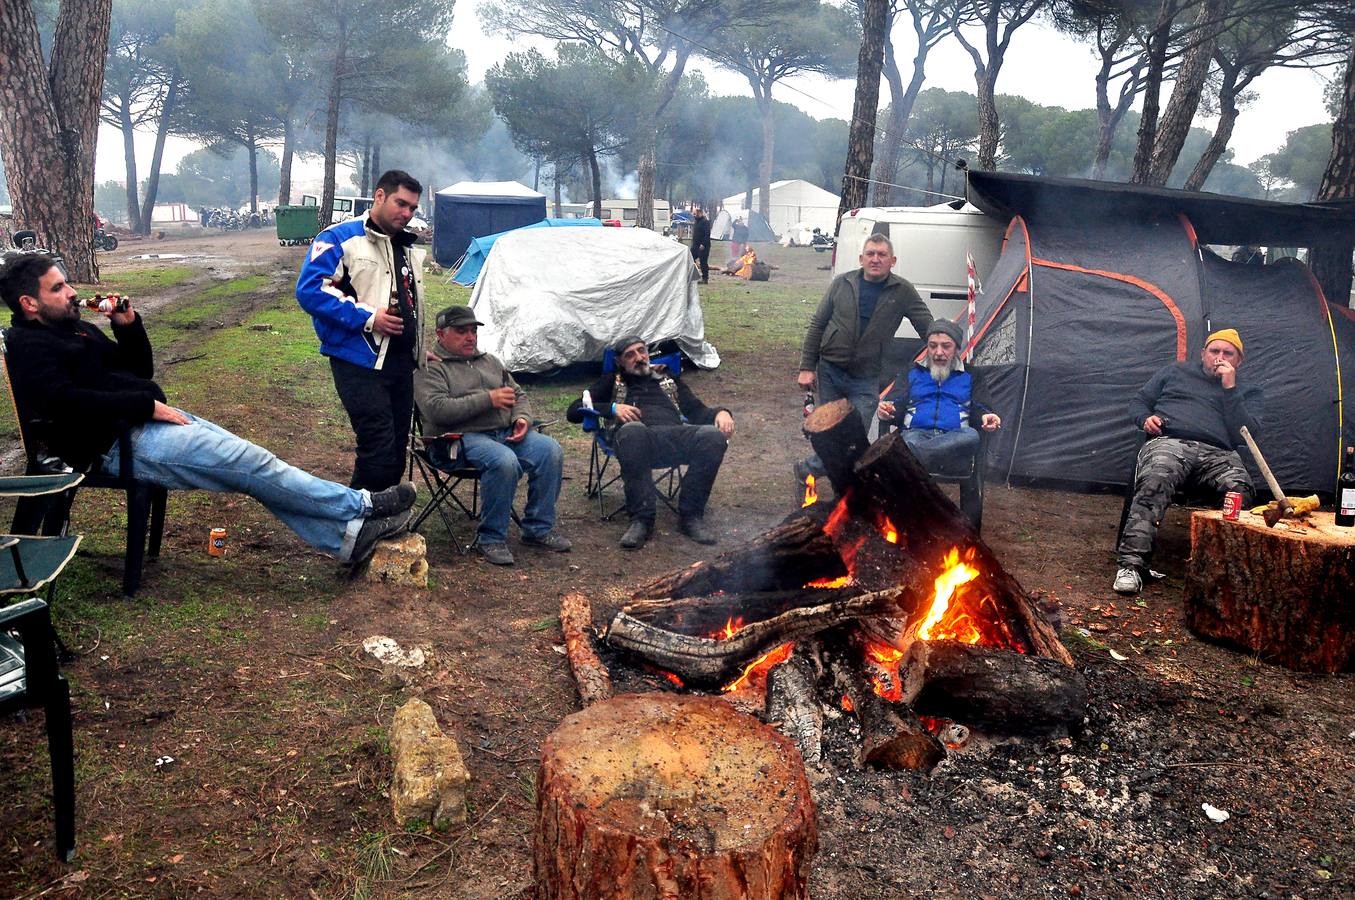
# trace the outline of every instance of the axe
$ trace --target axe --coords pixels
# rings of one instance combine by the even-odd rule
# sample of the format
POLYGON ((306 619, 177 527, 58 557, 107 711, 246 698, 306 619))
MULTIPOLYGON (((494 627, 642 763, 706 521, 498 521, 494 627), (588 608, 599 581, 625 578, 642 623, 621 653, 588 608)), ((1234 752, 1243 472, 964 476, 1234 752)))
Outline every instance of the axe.
POLYGON ((1281 489, 1276 478, 1262 455, 1247 426, 1240 426, 1240 433, 1254 458, 1271 492, 1276 500, 1276 508, 1264 510, 1263 519, 1268 527, 1273 527, 1285 514, 1292 514, 1292 505, 1281 489))

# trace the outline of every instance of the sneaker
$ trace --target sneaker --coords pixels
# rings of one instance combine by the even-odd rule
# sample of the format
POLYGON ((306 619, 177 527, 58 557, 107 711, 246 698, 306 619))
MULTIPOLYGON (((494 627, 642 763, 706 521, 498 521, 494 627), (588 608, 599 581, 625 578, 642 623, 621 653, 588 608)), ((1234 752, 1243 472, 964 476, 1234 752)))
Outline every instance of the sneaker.
POLYGON ((696 543, 706 545, 713 545, 718 542, 718 538, 714 531, 705 521, 703 517, 697 516, 692 516, 681 519, 679 527, 680 531, 696 543))
POLYGON ((491 564, 501 566, 513 566, 515 562, 513 555, 505 543, 497 542, 495 543, 479 543, 475 545, 479 553, 491 564))
POLYGON ((651 522, 643 520, 633 520, 620 540, 620 546, 625 549, 638 549, 644 546, 651 535, 653 526, 651 522))
POLYGON ((521 542, 527 545, 538 546, 554 552, 569 552, 573 544, 555 530, 551 530, 543 535, 533 536, 525 534, 521 534, 521 542))
POLYGON ((365 519, 355 540, 353 550, 348 560, 352 563, 360 563, 366 560, 373 552, 378 541, 392 536, 404 531, 413 513, 407 509, 392 515, 383 517, 369 516, 365 519))
POLYGON ((1142 588, 1142 577, 1134 566, 1122 566, 1118 570, 1113 583, 1113 590, 1118 594, 1130 595, 1139 593, 1142 588))
POLYGON ((377 518, 388 517, 412 508, 416 500, 417 490, 411 482, 403 482, 384 490, 371 493, 371 509, 369 516, 377 518))

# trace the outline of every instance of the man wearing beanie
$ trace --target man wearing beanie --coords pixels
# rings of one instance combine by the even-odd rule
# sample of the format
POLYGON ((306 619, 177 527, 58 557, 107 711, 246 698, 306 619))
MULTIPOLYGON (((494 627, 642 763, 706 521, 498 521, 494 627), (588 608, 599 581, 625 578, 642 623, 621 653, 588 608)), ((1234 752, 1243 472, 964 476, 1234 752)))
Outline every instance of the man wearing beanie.
POLYGON ((1141 389, 1129 404, 1130 417, 1149 436, 1138 454, 1132 500, 1117 548, 1118 570, 1112 587, 1120 594, 1135 594, 1142 589, 1142 576, 1151 558, 1157 531, 1175 491, 1190 482, 1221 493, 1236 491, 1243 495, 1243 506, 1251 504, 1254 489, 1236 448, 1244 443, 1239 430, 1244 425, 1253 433, 1259 429, 1255 418, 1260 389, 1242 384, 1238 374, 1244 358, 1244 344, 1236 329, 1226 328, 1209 333, 1199 361, 1184 361, 1165 366, 1141 389))
MULTIPOLYGON (((619 544, 626 549, 639 549, 653 533, 657 496, 650 470, 658 466, 687 464, 678 503, 680 530, 698 544, 714 544, 719 539, 704 519, 707 502, 735 424, 728 409, 706 406, 676 374, 661 366, 651 366, 646 342, 640 335, 630 335, 613 344, 618 371, 603 375, 587 392, 598 417, 605 421, 620 465, 630 523, 619 544)), ((566 414, 569 422, 583 422, 583 399, 573 401, 566 414)))
POLYGON ((966 466, 980 445, 980 436, 971 423, 971 408, 977 406, 980 412, 979 425, 989 432, 1001 427, 1000 417, 974 398, 974 382, 970 373, 960 369, 959 355, 962 333, 958 324, 946 319, 936 319, 926 328, 926 354, 905 372, 900 372, 888 397, 879 404, 879 416, 884 421, 897 419, 905 443, 928 471, 947 472, 966 466))

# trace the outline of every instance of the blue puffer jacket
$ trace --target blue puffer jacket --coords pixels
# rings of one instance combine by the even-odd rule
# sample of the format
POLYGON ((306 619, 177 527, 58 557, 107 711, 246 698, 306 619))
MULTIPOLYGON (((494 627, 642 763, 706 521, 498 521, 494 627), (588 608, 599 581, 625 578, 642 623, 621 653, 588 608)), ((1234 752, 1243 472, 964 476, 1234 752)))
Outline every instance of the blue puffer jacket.
MULTIPOLYGON (((953 372, 942 385, 935 382, 925 364, 919 363, 909 369, 907 381, 907 395, 894 401, 904 409, 902 427, 917 430, 953 431, 963 427, 970 427, 969 420, 973 383, 970 374, 964 371, 953 372)), ((896 385, 895 394, 901 393, 896 385)))

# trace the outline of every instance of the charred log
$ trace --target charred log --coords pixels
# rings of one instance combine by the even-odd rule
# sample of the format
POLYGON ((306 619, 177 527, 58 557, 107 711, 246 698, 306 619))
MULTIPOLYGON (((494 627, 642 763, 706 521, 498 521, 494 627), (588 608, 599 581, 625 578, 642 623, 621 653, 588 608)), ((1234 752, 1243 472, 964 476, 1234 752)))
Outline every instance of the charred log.
POLYGON ((570 715, 543 743, 537 786, 537 817, 533 843, 536 896, 543 898, 701 897, 804 898, 818 835, 813 802, 799 755, 790 739, 713 698, 623 694, 570 715))
MULTIPOLYGON (((803 591, 790 594, 784 612, 766 619, 748 622, 730 637, 721 639, 675 632, 654 614, 655 602, 648 602, 644 611, 649 621, 630 615, 630 607, 623 607, 610 622, 605 638, 610 645, 626 651, 678 676, 687 684, 706 687, 722 686, 732 680, 746 664, 777 646, 850 620, 868 616, 879 616, 895 610, 900 600, 900 590, 887 590, 810 605, 793 605, 796 600, 824 600, 841 594, 827 591, 803 591)), ((690 604, 683 600, 683 609, 690 608, 690 604)))
POLYGON ((805 420, 803 430, 823 465, 836 494, 841 497, 854 482, 852 467, 869 445, 865 424, 849 400, 843 399, 818 406, 805 420))
POLYGON ((1045 732, 1081 723, 1088 701, 1086 682, 1076 669, 1056 660, 992 647, 948 641, 915 641, 904 662, 905 701, 921 714, 959 721, 1003 734, 1045 732))
POLYGON ((561 623, 565 641, 566 653, 572 669, 582 702, 586 706, 612 696, 612 685, 608 671, 595 652, 594 643, 594 632, 590 602, 586 596, 580 593, 569 593, 561 599, 561 623))
POLYGON ((929 771, 944 758, 945 750, 907 706, 890 702, 876 694, 872 685, 844 641, 836 641, 831 648, 825 647, 825 659, 831 684, 836 694, 846 697, 861 727, 862 741, 858 763, 893 770, 918 770, 929 771))
POLYGON ((823 714, 815 689, 817 673, 806 652, 797 647, 790 659, 772 669, 768 675, 765 720, 795 742, 807 767, 819 768, 822 764, 822 748, 823 714))
POLYGON ((740 547, 724 553, 712 560, 698 562, 683 569, 662 576, 640 587, 633 595, 636 600, 670 598, 714 594, 718 592, 742 593, 798 588, 814 579, 844 575, 846 571, 832 543, 814 516, 798 515, 740 547))

